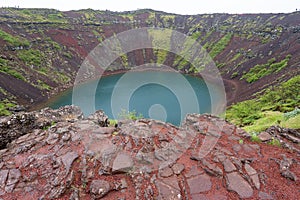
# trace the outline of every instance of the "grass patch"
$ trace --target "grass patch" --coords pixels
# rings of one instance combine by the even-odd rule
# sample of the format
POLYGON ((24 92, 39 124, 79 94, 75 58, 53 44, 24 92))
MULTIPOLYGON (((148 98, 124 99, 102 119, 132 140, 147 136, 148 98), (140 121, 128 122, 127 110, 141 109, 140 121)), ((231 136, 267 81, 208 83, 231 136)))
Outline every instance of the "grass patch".
POLYGON ((230 41, 232 37, 232 35, 233 34, 229 33, 225 35, 215 44, 214 44, 210 52, 209 53, 212 58, 214 58, 220 53, 224 50, 230 41))
POLYGON ((246 127, 242 128, 248 132, 260 132, 265 130, 271 126, 274 125, 279 125, 282 120, 283 122, 283 113, 276 111, 267 111, 261 113, 262 117, 261 118, 256 120, 249 126, 244 126, 246 127))
POLYGON ((281 145, 280 141, 278 139, 272 138, 272 141, 268 142, 269 145, 277 146, 280 147, 281 145))
POLYGON ((4 31, 3 32, 0 28, 0 39, 4 40, 5 41, 11 45, 15 47, 21 47, 19 46, 25 47, 29 47, 30 45, 30 44, 27 40, 22 38, 22 39, 18 37, 15 37, 8 33, 4 31))
POLYGON ((8 62, 5 60, 1 58, 0 59, 0 72, 10 75, 16 78, 21 80, 26 81, 26 78, 20 73, 8 66, 8 62))
POLYGON ((28 50, 23 50, 18 52, 18 57, 24 62, 28 65, 40 66, 42 62, 43 55, 42 54, 39 50, 35 50, 32 49, 28 50))
POLYGON ((119 114, 119 118, 122 119, 137 120, 143 118, 143 115, 141 113, 137 113, 135 110, 131 111, 127 111, 124 109, 123 108, 119 114))
POLYGON ((251 137, 251 141, 256 142, 261 142, 261 141, 258 136, 258 133, 257 132, 254 132, 250 133, 251 137))
POLYGON ((48 91, 52 89, 52 87, 40 80, 37 80, 38 84, 37 87, 42 90, 48 90, 48 91))
POLYGON ((15 104, 11 102, 10 102, 6 99, 7 100, 0 101, 0 116, 6 116, 11 115, 11 112, 7 109, 15 107, 17 105, 15 104))
POLYGON ((156 56, 157 60, 156 62, 159 64, 163 64, 166 59, 168 52, 170 49, 170 44, 172 33, 172 31, 168 30, 153 30, 151 29, 147 31, 152 40, 153 50, 156 56))
POLYGON ((278 72, 287 66, 289 61, 291 57, 291 55, 287 55, 284 59, 278 62, 277 63, 275 58, 270 59, 266 64, 264 64, 256 65, 250 69, 248 73, 244 74, 242 77, 242 79, 246 79, 247 82, 250 83, 254 82, 265 76, 269 75, 269 74, 278 72))
POLYGON ((109 119, 109 126, 114 127, 116 127, 118 124, 118 120, 114 119, 109 119))
POLYGON ((287 120, 284 120, 281 124, 282 127, 290 128, 295 129, 300 129, 300 115, 298 115, 294 117, 287 120))
POLYGON ((238 76, 239 75, 238 72, 233 72, 231 76, 231 80, 232 79, 238 76))
POLYGON ((300 129, 300 109, 297 108, 300 107, 300 76, 296 76, 276 87, 270 88, 266 90, 264 94, 262 94, 258 97, 256 99, 244 101, 233 105, 227 109, 226 114, 226 119, 237 125, 243 127, 248 132, 258 132, 263 131, 267 128, 273 125, 279 125, 283 127, 288 128, 300 129))

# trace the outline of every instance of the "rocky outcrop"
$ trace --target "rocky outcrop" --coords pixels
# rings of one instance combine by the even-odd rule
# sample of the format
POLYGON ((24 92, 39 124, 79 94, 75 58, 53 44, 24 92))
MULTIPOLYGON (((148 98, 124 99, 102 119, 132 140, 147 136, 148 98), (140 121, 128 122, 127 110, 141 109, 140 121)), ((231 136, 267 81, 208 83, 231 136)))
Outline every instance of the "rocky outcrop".
MULTIPOLYGON (((219 118, 208 115, 189 114, 179 128, 170 124, 148 119, 142 119, 135 121, 123 121, 119 127, 102 127, 98 119, 106 119, 105 114, 99 110, 96 115, 84 119, 78 107, 65 107, 58 110, 45 109, 38 112, 24 113, 25 116, 33 116, 31 124, 22 124, 26 131, 21 137, 12 138, 9 144, 4 149, 0 150, 0 198, 5 199, 132 199, 249 199, 297 199, 299 195, 299 153, 263 143, 254 143, 249 140, 245 132, 219 118), (56 121, 48 127, 35 125, 46 119, 56 121), (112 128, 112 132, 104 131, 108 128, 112 128)), ((0 126, 2 133, 8 127, 0 126)), ((12 132, 19 129, 13 127, 12 132)))
POLYGON ((39 112, 25 113, 15 114, 8 117, 4 117, 0 119, 0 149, 5 148, 7 144, 16 139, 34 130, 45 129, 50 127, 58 122, 67 121, 74 121, 83 118, 83 114, 79 108, 72 106, 66 106, 57 110, 53 110, 49 108, 44 109, 39 112))

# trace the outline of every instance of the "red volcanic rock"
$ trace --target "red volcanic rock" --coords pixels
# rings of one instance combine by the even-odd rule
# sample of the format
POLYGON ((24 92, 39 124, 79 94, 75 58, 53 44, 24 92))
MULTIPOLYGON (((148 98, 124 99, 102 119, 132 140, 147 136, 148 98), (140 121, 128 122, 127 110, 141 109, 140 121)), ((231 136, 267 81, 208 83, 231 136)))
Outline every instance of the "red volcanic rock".
MULTIPOLYGON (((103 119, 104 113, 99 113, 92 118, 84 119, 76 107, 69 107, 58 110, 49 110, 30 113, 34 124, 42 124, 48 120, 46 124, 52 124, 46 127, 35 126, 27 129, 26 133, 21 136, 17 136, 0 151, 0 199, 117 199, 245 199, 298 199, 300 182, 299 153, 293 150, 261 143, 255 143, 250 140, 245 132, 217 117, 207 115, 189 114, 179 128, 170 124, 148 119, 143 119, 136 121, 123 121, 119 127, 115 128, 113 133, 99 134, 97 130, 101 129, 97 116, 103 119), (47 112, 51 112, 55 123, 50 123, 48 118, 41 116, 47 116, 47 112), (208 149, 206 141, 216 141, 208 149), (239 144, 238 138, 243 139, 243 144, 239 144)), ((5 132, 7 127, 2 124, 1 131, 5 132)), ((6 123, 11 120, 6 117, 2 123, 6 123)), ((11 130, 19 130, 17 125, 11 130)))

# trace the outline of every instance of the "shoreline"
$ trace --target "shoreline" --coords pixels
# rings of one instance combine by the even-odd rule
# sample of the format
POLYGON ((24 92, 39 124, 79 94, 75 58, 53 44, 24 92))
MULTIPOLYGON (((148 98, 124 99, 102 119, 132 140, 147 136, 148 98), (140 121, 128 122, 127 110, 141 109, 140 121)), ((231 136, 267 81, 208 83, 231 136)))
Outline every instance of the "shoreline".
MULTIPOLYGON (((84 84, 90 81, 96 80, 102 77, 106 77, 114 75, 121 74, 131 71, 134 72, 153 71, 170 72, 174 72, 182 74, 187 75, 193 76, 202 79, 204 79, 202 75, 198 73, 194 74, 185 73, 182 71, 176 71, 175 69, 163 68, 155 68, 151 67, 153 68, 133 69, 120 69, 112 71, 107 71, 102 74, 102 76, 88 80, 79 84, 84 84)), ((74 87, 74 83, 72 84, 68 84, 68 86, 63 86, 56 89, 57 91, 50 93, 46 100, 47 101, 39 102, 35 105, 29 105, 28 109, 26 110, 31 111, 36 111, 48 107, 49 104, 54 101, 62 95, 70 91, 74 87)), ((223 79, 222 77, 222 81, 224 86, 227 103, 226 107, 232 104, 233 103, 237 93, 238 89, 238 85, 235 81, 231 80, 223 79), (227 92, 229 91, 235 91, 233 92, 227 92)), ((210 82, 211 84, 215 83, 212 81, 216 78, 209 76, 205 75, 205 81, 206 80, 210 82)))

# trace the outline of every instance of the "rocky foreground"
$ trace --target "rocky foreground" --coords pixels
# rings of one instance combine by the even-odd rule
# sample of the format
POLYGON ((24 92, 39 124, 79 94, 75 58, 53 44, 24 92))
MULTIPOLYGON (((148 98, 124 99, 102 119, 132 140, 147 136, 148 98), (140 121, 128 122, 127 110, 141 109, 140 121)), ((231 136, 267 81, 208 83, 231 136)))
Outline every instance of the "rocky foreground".
MULTIPOLYGON (((180 127, 154 120, 120 121, 117 127, 106 127, 108 122, 103 112, 99 111, 87 118, 83 118, 81 111, 77 107, 69 106, 57 110, 45 109, 39 112, 25 113, 0 119, 0 186, 0 199, 124 199, 207 199, 211 200, 240 199, 298 199, 300 195, 300 167, 299 140, 294 137, 294 143, 283 147, 294 147, 289 149, 263 143, 255 143, 250 140, 248 134, 242 130, 216 117, 205 115, 192 114, 188 115, 180 127)), ((273 135, 265 132, 261 137, 268 137, 273 135)))

